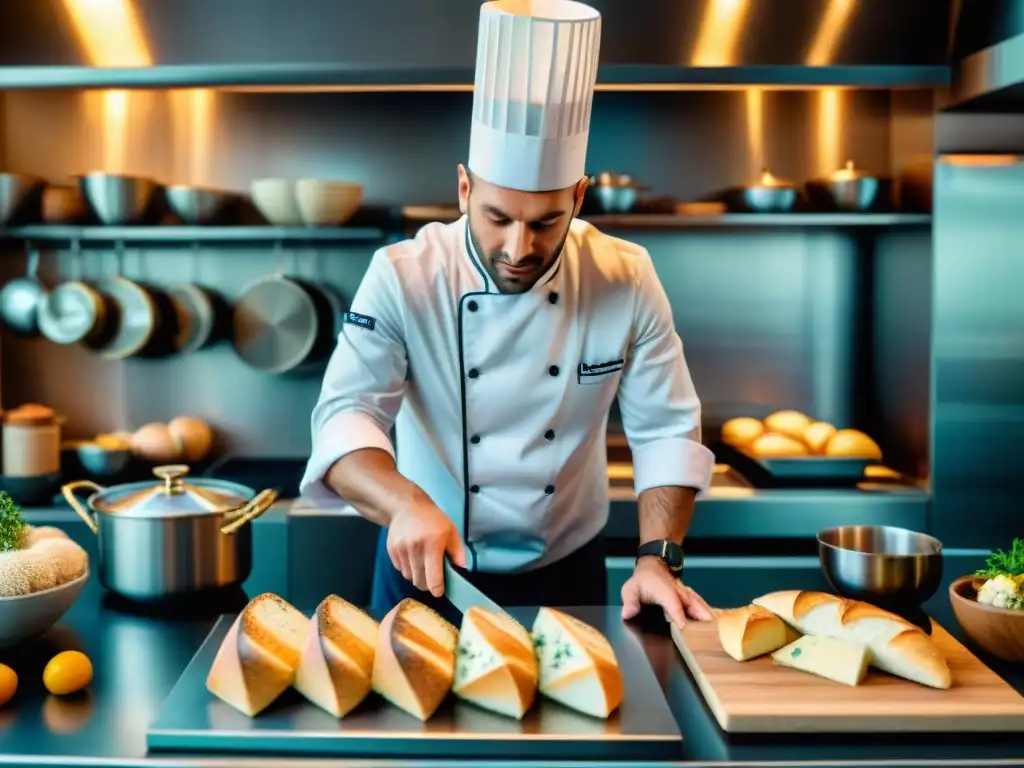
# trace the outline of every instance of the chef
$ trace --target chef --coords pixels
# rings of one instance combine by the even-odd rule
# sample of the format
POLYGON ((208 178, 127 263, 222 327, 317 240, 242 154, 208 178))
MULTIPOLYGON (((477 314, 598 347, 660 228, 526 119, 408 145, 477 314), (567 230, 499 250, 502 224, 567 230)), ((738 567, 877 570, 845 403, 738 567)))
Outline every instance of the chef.
POLYGON ((604 605, 607 601, 603 531, 609 513, 606 432, 609 409, 616 397, 633 458, 641 537, 634 572, 622 588, 623 618, 637 616, 642 603, 659 604, 672 622, 711 618, 707 604, 681 581, 682 543, 693 512, 695 495, 710 485, 714 455, 701 444, 700 409, 666 295, 646 251, 577 219, 586 188, 585 161, 602 19, 594 9, 570 0, 499 0, 482 4, 468 166, 458 165, 458 194, 462 217, 452 224, 429 223, 413 238, 376 251, 346 316, 312 416, 313 449, 300 490, 308 498, 345 503, 381 527, 371 606, 380 613, 411 596, 458 620, 444 594, 443 558, 447 556, 482 590, 502 605, 604 605))

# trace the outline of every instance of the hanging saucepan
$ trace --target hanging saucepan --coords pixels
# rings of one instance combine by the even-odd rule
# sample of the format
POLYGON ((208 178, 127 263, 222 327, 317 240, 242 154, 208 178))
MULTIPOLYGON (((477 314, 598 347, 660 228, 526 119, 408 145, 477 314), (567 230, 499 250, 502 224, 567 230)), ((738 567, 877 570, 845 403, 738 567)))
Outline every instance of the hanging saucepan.
POLYGON ((109 297, 112 304, 116 307, 117 319, 113 332, 107 341, 94 347, 104 358, 112 360, 123 359, 139 354, 149 344, 155 333, 158 325, 159 311, 149 291, 135 282, 119 276, 104 278, 96 282, 96 289, 102 294, 109 297))
POLYGON ((179 312, 176 332, 173 343, 176 352, 182 354, 197 351, 229 336, 231 310, 229 305, 220 294, 208 288, 192 283, 182 283, 167 287, 167 292, 173 300, 179 312))
POLYGON ((233 313, 233 345, 240 358, 249 365, 264 372, 278 374, 296 371, 319 364, 331 354, 335 339, 335 318, 332 303, 319 288, 305 281, 280 275, 261 279, 244 290, 235 303, 233 313))
POLYGON ((99 580, 107 589, 133 600, 150 601, 241 585, 250 575, 252 567, 252 538, 249 523, 268 509, 277 499, 277 492, 269 489, 258 493, 242 484, 201 477, 187 483, 182 479, 189 471, 186 465, 157 466, 152 472, 162 481, 129 483, 105 488, 85 479, 62 486, 63 496, 98 538, 99 580), (84 507, 74 493, 83 489, 93 490, 84 507))
POLYGON ((46 293, 46 288, 37 276, 40 257, 39 250, 27 245, 27 275, 7 282, 0 291, 0 316, 7 327, 16 335, 28 338, 38 336, 38 322, 37 315, 39 303, 46 293))
POLYGON ((168 357, 177 351, 175 341, 178 336, 180 319, 188 314, 187 308, 182 306, 174 296, 152 284, 133 281, 140 288, 146 292, 155 311, 153 331, 147 343, 135 353, 137 357, 152 358, 168 357))
POLYGON ((78 277, 80 254, 76 244, 73 250, 74 272, 73 279, 60 284, 43 297, 38 308, 38 322, 40 331, 44 337, 57 344, 66 345, 81 343, 94 348, 101 346, 112 338, 117 326, 118 312, 116 305, 111 299, 78 277))

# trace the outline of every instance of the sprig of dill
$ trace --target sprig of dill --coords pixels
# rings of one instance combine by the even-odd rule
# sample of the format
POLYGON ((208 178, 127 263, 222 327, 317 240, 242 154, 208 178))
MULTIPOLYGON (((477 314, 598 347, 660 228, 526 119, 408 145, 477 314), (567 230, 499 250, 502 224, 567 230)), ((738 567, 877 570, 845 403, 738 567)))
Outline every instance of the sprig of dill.
POLYGON ((0 551, 13 551, 19 549, 21 545, 24 523, 19 508, 7 492, 0 490, 0 551))
POLYGON ((986 559, 986 567, 977 571, 975 575, 987 578, 993 578, 1000 575, 1011 577, 1024 575, 1024 539, 1016 538, 1008 552, 997 549, 986 559))

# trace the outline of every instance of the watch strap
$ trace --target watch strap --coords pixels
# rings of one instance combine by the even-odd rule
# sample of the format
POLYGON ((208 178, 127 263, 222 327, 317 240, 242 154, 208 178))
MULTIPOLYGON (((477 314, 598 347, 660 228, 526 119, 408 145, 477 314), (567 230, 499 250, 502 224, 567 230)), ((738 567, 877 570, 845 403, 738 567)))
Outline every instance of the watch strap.
POLYGON ((641 545, 637 551, 637 560, 642 557, 651 556, 657 557, 663 561, 671 571, 677 573, 682 571, 683 565, 683 550, 681 546, 669 540, 654 540, 641 545))

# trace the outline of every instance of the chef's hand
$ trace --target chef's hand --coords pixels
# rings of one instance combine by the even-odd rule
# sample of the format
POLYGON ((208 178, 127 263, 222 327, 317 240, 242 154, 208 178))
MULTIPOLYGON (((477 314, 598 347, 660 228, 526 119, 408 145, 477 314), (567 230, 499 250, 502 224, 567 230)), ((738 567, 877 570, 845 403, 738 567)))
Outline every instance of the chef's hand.
POLYGON ((406 580, 410 581, 420 590, 428 591, 437 598, 444 595, 444 573, 443 566, 445 552, 449 555, 453 563, 461 567, 466 567, 466 555, 461 536, 447 515, 427 498, 412 503, 397 513, 390 522, 386 544, 388 553, 393 563, 406 580))
POLYGON ((682 583, 677 576, 672 573, 663 561, 655 557, 643 557, 638 560, 633 574, 623 586, 621 594, 623 604, 622 617, 626 621, 638 615, 642 604, 653 604, 660 605, 664 611, 667 619, 681 629, 685 624, 687 617, 703 621, 713 619, 713 611, 703 599, 693 590, 682 583))

